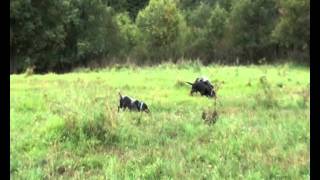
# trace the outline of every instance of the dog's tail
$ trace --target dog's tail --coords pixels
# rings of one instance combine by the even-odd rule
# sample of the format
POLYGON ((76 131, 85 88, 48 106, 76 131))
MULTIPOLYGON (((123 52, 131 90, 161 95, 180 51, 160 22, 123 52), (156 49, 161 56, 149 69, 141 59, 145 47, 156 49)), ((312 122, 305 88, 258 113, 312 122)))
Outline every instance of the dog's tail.
POLYGON ((118 93, 120 97, 121 99, 122 97, 122 96, 120 92, 118 92, 118 93))
POLYGON ((185 83, 192 85, 193 85, 193 83, 187 82, 185 83))

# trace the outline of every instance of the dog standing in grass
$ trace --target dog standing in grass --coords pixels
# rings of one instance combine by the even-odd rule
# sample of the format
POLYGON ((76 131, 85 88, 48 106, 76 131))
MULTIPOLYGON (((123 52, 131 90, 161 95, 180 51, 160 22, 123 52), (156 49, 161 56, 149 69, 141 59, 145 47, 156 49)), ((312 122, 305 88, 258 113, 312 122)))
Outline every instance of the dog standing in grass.
POLYGON ((142 112, 150 113, 150 111, 147 105, 147 104, 142 101, 136 100, 130 97, 126 96, 122 96, 120 92, 119 93, 120 99, 118 109, 118 113, 120 109, 120 108, 125 110, 127 107, 130 110, 142 112))
POLYGON ((201 96, 204 96, 216 98, 216 93, 215 93, 213 85, 211 84, 207 78, 200 77, 202 78, 197 78, 194 83, 189 82, 185 82, 192 86, 190 94, 191 95, 196 92, 200 92, 201 96))

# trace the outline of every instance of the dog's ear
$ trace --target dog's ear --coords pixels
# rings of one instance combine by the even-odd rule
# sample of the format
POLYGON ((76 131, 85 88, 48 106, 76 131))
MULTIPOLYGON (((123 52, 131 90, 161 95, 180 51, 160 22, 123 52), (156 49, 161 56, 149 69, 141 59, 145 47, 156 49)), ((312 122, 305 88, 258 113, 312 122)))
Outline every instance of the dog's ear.
POLYGON ((143 109, 146 113, 150 113, 150 111, 147 105, 144 103, 143 105, 143 109))
POLYGON ((211 97, 216 98, 216 92, 213 90, 211 90, 211 97))

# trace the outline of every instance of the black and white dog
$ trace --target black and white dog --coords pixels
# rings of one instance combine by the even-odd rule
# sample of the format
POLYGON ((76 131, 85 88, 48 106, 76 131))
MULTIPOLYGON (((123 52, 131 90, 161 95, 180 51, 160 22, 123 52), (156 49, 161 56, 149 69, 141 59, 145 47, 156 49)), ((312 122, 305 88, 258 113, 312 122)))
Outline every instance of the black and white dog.
POLYGON ((126 96, 122 96, 119 92, 120 100, 120 105, 118 107, 118 113, 120 109, 120 108, 124 109, 128 108, 129 110, 142 111, 149 113, 151 111, 148 108, 147 104, 141 101, 133 99, 133 98, 126 96))
POLYGON ((200 92, 201 96, 213 97, 216 98, 216 94, 214 90, 214 86, 210 83, 208 79, 203 77, 199 77, 201 78, 197 78, 194 83, 186 82, 187 83, 193 86, 192 87, 190 94, 193 95, 193 93, 198 92, 200 92))

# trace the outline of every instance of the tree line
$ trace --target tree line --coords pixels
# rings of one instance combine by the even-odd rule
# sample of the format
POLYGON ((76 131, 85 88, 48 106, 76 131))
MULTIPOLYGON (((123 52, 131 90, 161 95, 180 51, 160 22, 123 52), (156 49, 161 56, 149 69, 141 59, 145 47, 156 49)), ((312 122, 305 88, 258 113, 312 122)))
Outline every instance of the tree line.
POLYGON ((50 71, 61 72, 69 71, 78 66, 100 67, 112 63, 119 63, 130 62, 140 64, 153 64, 168 61, 176 62, 180 59, 200 59, 204 64, 211 63, 257 63, 261 61, 274 62, 280 59, 292 58, 301 63, 309 63, 310 33, 310 0, 201 0, 197 1, 192 0, 82 0, 10 0, 10 73, 24 72, 27 67, 34 67, 37 72, 46 72, 50 71))

